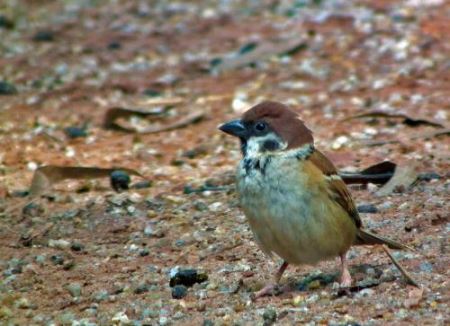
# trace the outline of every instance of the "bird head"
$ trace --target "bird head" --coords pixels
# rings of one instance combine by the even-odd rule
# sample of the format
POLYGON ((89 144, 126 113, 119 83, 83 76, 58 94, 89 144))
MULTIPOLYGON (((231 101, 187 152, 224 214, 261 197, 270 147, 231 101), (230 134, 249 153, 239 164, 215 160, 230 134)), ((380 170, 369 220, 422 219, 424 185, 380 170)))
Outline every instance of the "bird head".
POLYGON ((239 138, 241 142, 241 149, 244 155, 259 155, 264 153, 298 149, 313 142, 312 132, 307 128, 296 112, 293 111, 283 104, 276 102, 265 101, 255 106, 244 113, 240 119, 229 121, 219 126, 220 130, 226 133, 239 138))

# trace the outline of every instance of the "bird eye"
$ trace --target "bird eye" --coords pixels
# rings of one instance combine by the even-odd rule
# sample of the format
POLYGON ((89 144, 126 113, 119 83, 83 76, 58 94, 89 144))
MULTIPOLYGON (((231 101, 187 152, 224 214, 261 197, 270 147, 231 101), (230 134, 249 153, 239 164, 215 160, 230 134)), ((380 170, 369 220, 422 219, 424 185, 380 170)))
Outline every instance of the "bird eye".
POLYGON ((255 129, 258 131, 262 131, 266 129, 266 124, 263 122, 259 122, 255 125, 255 129))

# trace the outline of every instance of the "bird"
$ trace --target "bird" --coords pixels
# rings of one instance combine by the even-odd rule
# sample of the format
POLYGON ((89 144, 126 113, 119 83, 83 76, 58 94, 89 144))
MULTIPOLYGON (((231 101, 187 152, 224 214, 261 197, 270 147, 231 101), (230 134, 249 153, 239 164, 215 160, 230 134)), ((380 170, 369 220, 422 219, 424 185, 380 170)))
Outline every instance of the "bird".
POLYGON ((253 294, 255 298, 274 294, 282 276, 288 265, 313 265, 321 261, 340 257, 340 285, 344 288, 350 287, 352 283, 346 255, 351 246, 358 245, 385 245, 392 249, 410 249, 408 246, 373 233, 364 228, 351 194, 330 159, 315 147, 312 132, 296 112, 280 102, 266 101, 254 106, 242 114, 240 119, 230 121, 220 125, 218 129, 225 133, 239 138, 242 157, 236 170, 236 186, 240 207, 243 211, 249 224, 255 240, 261 250, 270 257, 280 257, 283 262, 275 274, 274 281, 253 294))

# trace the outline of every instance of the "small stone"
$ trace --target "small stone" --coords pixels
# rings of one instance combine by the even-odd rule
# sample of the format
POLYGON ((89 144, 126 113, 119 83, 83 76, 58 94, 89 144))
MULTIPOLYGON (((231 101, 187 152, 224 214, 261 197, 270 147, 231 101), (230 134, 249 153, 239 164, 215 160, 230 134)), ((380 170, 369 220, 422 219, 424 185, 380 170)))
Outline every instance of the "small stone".
POLYGON ((62 255, 56 254, 58 255, 52 255, 50 258, 51 262, 56 265, 63 265, 64 263, 64 257, 62 255))
POLYGON ((205 319, 203 322, 203 326, 214 326, 214 322, 208 319, 205 319))
POLYGON ((267 308, 263 313, 264 326, 265 325, 270 325, 275 322, 277 318, 277 314, 274 308, 267 308))
POLYGON ((371 204, 362 204, 357 206, 357 209, 359 213, 364 213, 373 214, 378 212, 378 210, 376 206, 371 204))
POLYGON ((1 306, 3 307, 0 307, 0 319, 5 320, 3 319, 9 318, 13 316, 13 314, 12 310, 5 306, 1 306))
POLYGON ((68 127, 64 129, 64 131, 67 137, 72 139, 77 138, 87 137, 87 132, 85 127, 81 127, 71 126, 73 127, 68 127))
POLYGON ((74 242, 72 243, 70 248, 74 251, 82 251, 84 249, 84 245, 78 242, 74 242))
POLYGON ((177 285, 183 285, 187 287, 189 287, 195 284, 196 283, 201 283, 207 280, 208 276, 204 273, 198 273, 197 270, 193 269, 183 269, 174 272, 173 276, 171 276, 170 281, 169 283, 171 287, 173 287, 177 285))
POLYGON ((172 288, 172 298, 176 299, 180 299, 184 298, 187 294, 187 287, 183 285, 177 285, 172 288))
POLYGON ((52 31, 46 30, 41 30, 43 31, 39 31, 35 34, 34 35, 32 39, 37 42, 50 42, 54 41, 55 35, 52 31))
POLYGON ((72 244, 68 241, 63 239, 56 240, 52 239, 50 239, 48 243, 48 246, 52 248, 62 249, 66 249, 70 247, 71 245, 72 244))
POLYGON ((148 284, 144 283, 139 284, 135 289, 134 292, 136 294, 141 294, 149 291, 150 288, 148 284))
POLYGON ((13 21, 7 17, 3 15, 0 15, 0 28, 11 29, 13 29, 15 24, 14 25, 14 21, 13 21))
POLYGON ((93 294, 93 300, 96 302, 100 302, 105 301, 109 299, 109 295, 107 291, 105 290, 101 290, 96 292, 93 294))
POLYGON ((140 250, 139 253, 139 254, 141 257, 148 256, 150 252, 148 248, 144 248, 140 250))
POLYGON ((119 312, 114 315, 111 320, 114 323, 112 324, 125 325, 133 325, 124 311, 121 312, 119 312))
POLYGON ((12 84, 5 81, 0 81, 0 95, 12 95, 17 93, 17 91, 16 87, 12 84))
POLYGON ((433 272, 433 265, 431 263, 427 262, 422 262, 420 265, 420 270, 424 272, 431 273, 433 272))
POLYGON ((125 171, 117 170, 113 171, 110 175, 110 180, 111 186, 115 191, 120 192, 129 189, 130 177, 125 171))
POLYGON ((67 285, 67 289, 72 296, 75 297, 79 297, 81 296, 81 292, 82 288, 80 283, 74 282, 67 285))
POLYGON ((38 264, 43 265, 45 263, 46 257, 45 255, 37 255, 36 257, 35 255, 35 260, 38 264))
POLYGON ((20 298, 15 302, 15 306, 20 309, 27 309, 31 307, 31 305, 28 299, 26 298, 20 298))
POLYGON ((141 181, 134 183, 131 187, 131 188, 136 189, 141 189, 150 188, 152 186, 152 182, 148 180, 143 180, 145 181, 141 181))

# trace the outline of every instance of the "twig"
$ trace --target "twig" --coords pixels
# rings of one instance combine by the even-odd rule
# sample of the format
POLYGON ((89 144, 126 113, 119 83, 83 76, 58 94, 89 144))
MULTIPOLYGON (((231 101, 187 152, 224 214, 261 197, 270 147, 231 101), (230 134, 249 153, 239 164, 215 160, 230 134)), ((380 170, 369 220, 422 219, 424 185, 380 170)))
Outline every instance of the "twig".
POLYGON ((399 263, 394 257, 386 245, 382 245, 383 250, 384 250, 389 257, 393 263, 398 269, 409 284, 414 286, 420 288, 420 286, 409 274, 399 263))

